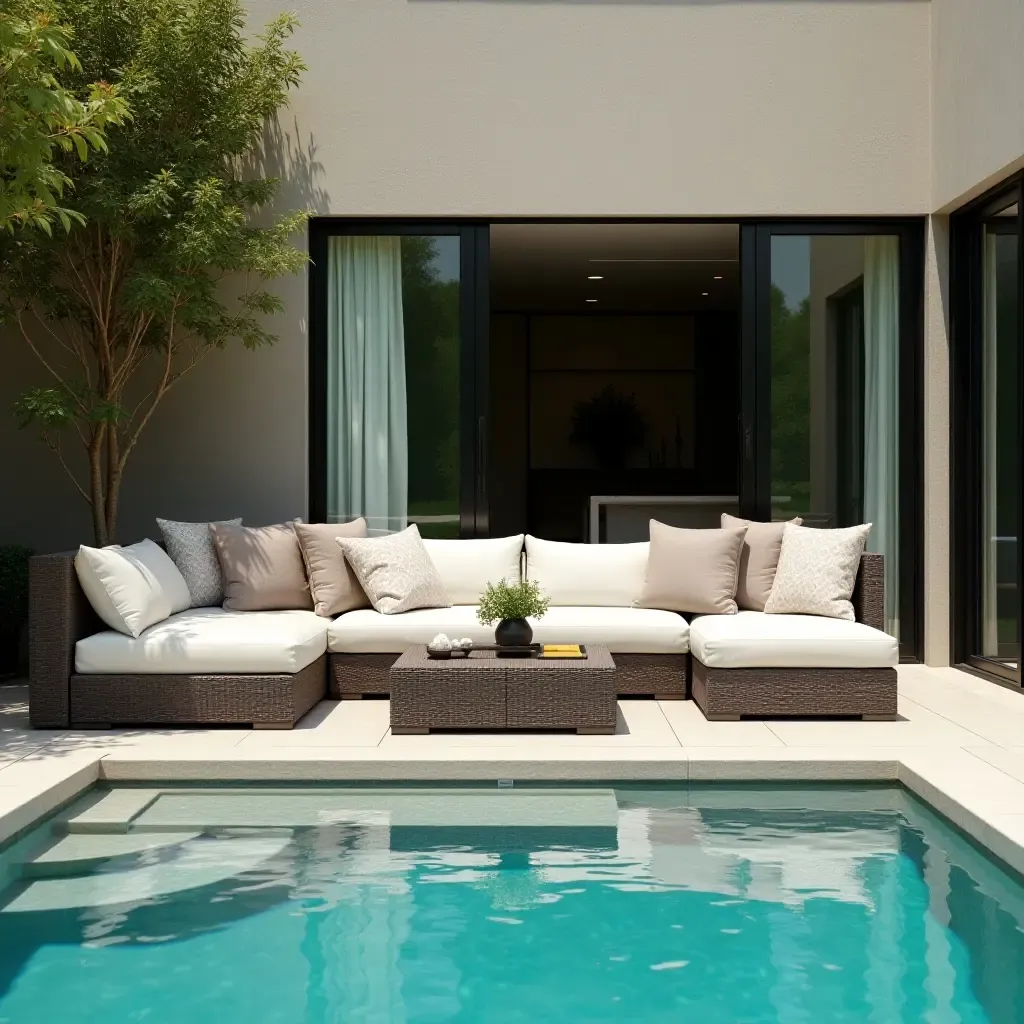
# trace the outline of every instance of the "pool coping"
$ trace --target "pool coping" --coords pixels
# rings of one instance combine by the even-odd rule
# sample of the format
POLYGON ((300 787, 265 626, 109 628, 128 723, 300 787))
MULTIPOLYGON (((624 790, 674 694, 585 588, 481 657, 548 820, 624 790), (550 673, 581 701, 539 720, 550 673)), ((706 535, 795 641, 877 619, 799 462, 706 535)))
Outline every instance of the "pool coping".
POLYGON ((191 756, 89 751, 35 765, 25 764, 25 781, 0 787, 0 843, 7 843, 96 783, 365 782, 680 782, 804 782, 897 782, 970 836, 973 840, 1016 871, 1024 875, 1024 784, 966 750, 913 749, 823 753, 785 747, 762 757, 738 748, 706 748, 699 753, 674 751, 661 758, 640 750, 635 757, 582 757, 569 750, 563 756, 482 758, 473 753, 417 758, 382 758, 378 750, 353 751, 341 758, 336 751, 291 750, 212 757, 207 753, 191 756))

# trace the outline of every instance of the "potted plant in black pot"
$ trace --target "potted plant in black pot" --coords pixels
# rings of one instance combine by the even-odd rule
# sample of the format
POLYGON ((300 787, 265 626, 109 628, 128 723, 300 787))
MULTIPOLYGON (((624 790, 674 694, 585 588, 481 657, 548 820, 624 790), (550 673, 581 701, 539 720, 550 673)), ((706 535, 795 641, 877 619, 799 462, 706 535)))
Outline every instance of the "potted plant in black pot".
POLYGON ((482 625, 498 624, 495 629, 495 643, 500 646, 524 646, 531 643, 533 634, 527 617, 541 618, 547 610, 550 601, 541 595, 539 586, 535 581, 523 580, 510 581, 502 580, 496 583, 488 583, 479 603, 478 618, 482 625))

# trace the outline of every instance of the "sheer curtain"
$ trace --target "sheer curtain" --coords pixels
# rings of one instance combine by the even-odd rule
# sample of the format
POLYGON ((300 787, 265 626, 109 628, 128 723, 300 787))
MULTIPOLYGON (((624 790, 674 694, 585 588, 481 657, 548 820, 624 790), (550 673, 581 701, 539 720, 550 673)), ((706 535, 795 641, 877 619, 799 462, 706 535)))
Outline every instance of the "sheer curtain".
POLYGON ((864 274, 864 520, 873 524, 866 549, 885 555, 885 609, 886 631, 897 637, 899 629, 899 405, 899 239, 891 235, 865 238, 864 274))
POLYGON ((393 236, 337 236, 330 239, 328 271, 328 370, 327 497, 328 521, 342 522, 364 515, 371 536, 403 529, 407 524, 408 498, 408 442, 402 286, 401 239, 393 236))

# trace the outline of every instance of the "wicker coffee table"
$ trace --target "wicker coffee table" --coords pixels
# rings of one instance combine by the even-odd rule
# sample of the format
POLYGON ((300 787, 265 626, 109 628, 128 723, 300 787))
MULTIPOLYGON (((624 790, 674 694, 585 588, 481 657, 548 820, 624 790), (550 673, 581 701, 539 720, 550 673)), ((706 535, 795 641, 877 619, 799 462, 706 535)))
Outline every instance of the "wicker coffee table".
POLYGON ((415 646, 401 655, 390 670, 391 726, 393 734, 423 734, 435 729, 570 729, 582 734, 614 734, 616 718, 615 664, 606 647, 587 644, 587 659, 496 658, 494 651, 473 651, 468 657, 437 660, 428 657, 425 646, 415 646))

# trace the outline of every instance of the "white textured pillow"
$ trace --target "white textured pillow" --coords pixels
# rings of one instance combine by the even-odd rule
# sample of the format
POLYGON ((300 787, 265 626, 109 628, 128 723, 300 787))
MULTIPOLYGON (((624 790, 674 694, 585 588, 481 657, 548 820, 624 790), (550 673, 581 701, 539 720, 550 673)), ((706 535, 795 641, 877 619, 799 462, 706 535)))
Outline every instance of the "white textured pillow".
POLYGON ((456 605, 477 604, 487 584, 510 578, 518 581, 520 574, 520 564, 524 535, 520 534, 508 537, 488 539, 423 539, 423 543, 430 558, 452 603, 456 605))
POLYGON ((378 537, 356 538, 340 537, 336 539, 374 609, 383 614, 396 614, 419 608, 450 607, 452 603, 425 548, 417 527, 414 523, 399 533, 378 537))
POLYGON ((99 617, 113 629, 136 638, 148 627, 190 607, 191 600, 187 584, 172 560, 156 543, 148 539, 126 547, 116 545, 100 548, 81 546, 75 560, 76 572, 84 593, 99 617))
POLYGON ((554 606, 595 606, 632 607, 643 592, 650 546, 648 542, 621 544, 592 544, 545 541, 527 534, 526 539, 526 578, 538 583, 542 592, 554 606))
POLYGON ((855 615, 851 599, 871 524, 841 529, 819 529, 785 523, 778 566, 772 588, 764 609, 766 613, 791 613, 816 615, 854 621, 855 615))

